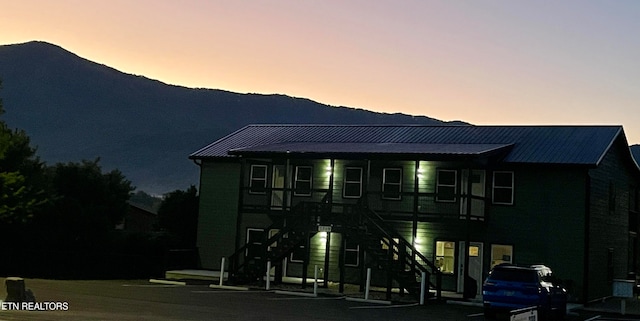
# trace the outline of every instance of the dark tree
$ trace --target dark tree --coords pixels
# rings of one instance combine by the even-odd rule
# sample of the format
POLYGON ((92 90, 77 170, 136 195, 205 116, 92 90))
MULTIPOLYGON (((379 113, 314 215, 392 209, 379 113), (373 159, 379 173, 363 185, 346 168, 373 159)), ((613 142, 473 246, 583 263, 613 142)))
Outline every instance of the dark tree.
POLYGON ((83 161, 79 163, 72 162, 65 164, 60 163, 52 167, 48 168, 52 191, 56 197, 53 206, 53 214, 43 220, 56 228, 63 238, 80 243, 93 240, 105 235, 108 231, 113 230, 115 225, 122 221, 128 209, 127 202, 133 190, 130 181, 126 180, 120 171, 116 170, 104 173, 99 165, 99 159, 92 161, 83 161))
POLYGON ((186 191, 178 190, 166 194, 158 211, 158 223, 160 228, 172 234, 177 239, 177 245, 188 248, 194 248, 196 243, 198 208, 198 195, 196 187, 192 185, 186 191))
MULTIPOLYGON (((48 202, 43 188, 43 181, 44 165, 36 155, 36 149, 30 146, 30 139, 23 130, 11 129, 4 121, 0 121, 0 225, 12 225, 18 223, 28 223, 33 217, 35 212, 48 202)), ((0 101, 0 115, 4 113, 1 99, 0 101)))

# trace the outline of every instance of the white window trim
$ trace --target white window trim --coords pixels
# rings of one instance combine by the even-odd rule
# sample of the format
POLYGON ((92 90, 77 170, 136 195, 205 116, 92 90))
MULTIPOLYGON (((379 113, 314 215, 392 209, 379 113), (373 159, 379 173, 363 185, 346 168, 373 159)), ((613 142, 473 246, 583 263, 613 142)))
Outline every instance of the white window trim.
MULTIPOLYGON (((295 260, 294 258, 294 254, 297 249, 294 249, 289 256, 289 262, 294 263, 304 263, 304 259, 300 260, 295 260)), ((305 245, 298 245, 295 247, 302 249, 303 249, 306 251, 305 245)))
POLYGON ((362 197, 363 181, 363 168, 361 167, 345 167, 344 173, 343 192, 343 198, 348 198, 355 199, 360 198, 362 197), (359 186, 359 192, 357 196, 351 195, 346 195, 346 188, 347 184, 355 184, 356 182, 359 186), (352 169, 355 170, 359 170, 360 173, 358 181, 347 181, 347 171, 352 169))
POLYGON ((260 165, 254 164, 252 165, 251 166, 250 172, 249 189, 249 194, 266 194, 267 183, 268 171, 268 166, 266 165, 260 165), (255 181, 262 181, 263 183, 263 192, 260 192, 252 191, 253 187, 253 182, 255 181), (265 174, 264 178, 255 178, 254 175, 254 169, 259 167, 264 168, 264 172, 265 174))
POLYGON ((312 195, 313 183, 313 167, 311 166, 296 166, 295 168, 294 191, 294 196, 310 196, 312 195), (298 182, 308 182, 309 184, 310 190, 309 188, 309 193, 299 193, 297 188, 298 182), (310 171, 310 176, 308 180, 304 179, 299 179, 298 173, 300 168, 308 168, 310 171))
POLYGON ((436 181, 436 195, 435 200, 438 202, 448 203, 452 203, 456 202, 457 198, 456 196, 458 189, 457 190, 458 176, 458 172, 457 170, 449 169, 438 169, 436 173, 437 176, 436 181), (443 184, 440 183, 440 173, 442 172, 453 172, 454 174, 454 183, 453 185, 443 184), (453 199, 440 199, 439 196, 439 190, 441 186, 444 187, 453 187, 453 199))
POLYGON ((355 248, 349 248, 345 242, 345 257, 347 252, 355 252, 356 254, 356 264, 347 264, 345 261, 345 266, 352 267, 358 267, 360 264, 360 253, 359 255, 360 249, 360 247, 357 243, 355 248))
MULTIPOLYGON (((246 231, 246 237, 245 244, 248 245, 250 241, 250 231, 264 232, 264 229, 258 228, 247 228, 246 231)), ((249 255, 249 251, 248 247, 245 251, 245 256, 247 256, 249 255)), ((262 245, 262 243, 260 242, 255 242, 255 244, 259 244, 262 245)))
POLYGON ((402 198, 402 190, 403 172, 402 168, 384 168, 383 171, 382 193, 382 199, 389 200, 401 200, 402 198), (399 193, 398 197, 385 197, 385 187, 387 184, 392 185, 396 185, 400 188, 398 188, 399 193), (391 183, 387 183, 387 171, 400 171, 400 176, 399 174, 400 181, 396 183, 395 182, 391 183))
POLYGON ((514 184, 515 176, 513 171, 494 171, 492 177, 492 202, 493 204, 504 205, 513 205, 514 203, 514 191, 515 187, 514 184), (511 198, 510 196, 511 201, 509 202, 500 202, 495 200, 495 195, 496 195, 495 191, 498 189, 510 189, 511 191, 511 198), (505 174, 503 173, 507 173, 511 174, 511 186, 497 186, 496 183, 496 174, 505 174))

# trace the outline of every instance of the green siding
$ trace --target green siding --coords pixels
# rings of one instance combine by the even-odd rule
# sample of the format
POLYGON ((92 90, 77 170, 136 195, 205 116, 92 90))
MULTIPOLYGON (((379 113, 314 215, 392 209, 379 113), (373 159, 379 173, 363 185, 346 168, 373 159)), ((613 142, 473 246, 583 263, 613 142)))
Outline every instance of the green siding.
POLYGON ((586 170, 563 168, 551 169, 547 167, 527 170, 515 170, 515 205, 492 205, 485 238, 488 259, 490 259, 490 244, 513 245, 513 259, 515 264, 545 264, 551 267, 556 275, 570 285, 573 296, 580 297, 582 293, 585 234, 585 198, 586 170))
POLYGON ((202 162, 201 167, 200 199, 197 246, 198 246, 201 263, 201 267, 205 269, 219 269, 221 258, 227 257, 234 252, 238 209, 238 207, 240 164, 236 163, 208 162, 202 162))
POLYGON ((603 159, 599 167, 590 171, 591 183, 589 243, 589 268, 588 283, 589 287, 588 300, 612 295, 611 284, 609 278, 618 279, 625 279, 627 275, 628 262, 629 218, 629 190, 636 182, 630 180, 631 163, 623 161, 628 148, 622 141, 618 141, 610 150, 603 159), (608 261, 609 249, 612 249, 613 270, 609 272, 608 261), (610 205, 612 194, 614 194, 614 208, 610 205))

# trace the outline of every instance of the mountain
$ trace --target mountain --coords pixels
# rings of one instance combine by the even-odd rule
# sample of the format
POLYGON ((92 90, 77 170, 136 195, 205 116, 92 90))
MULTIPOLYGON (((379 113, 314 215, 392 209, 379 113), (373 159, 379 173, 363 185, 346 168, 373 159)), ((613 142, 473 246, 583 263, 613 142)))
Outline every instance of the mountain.
POLYGON ((446 123, 429 117, 378 113, 361 109, 328 106, 308 99, 276 95, 242 94, 212 89, 197 89, 171 85, 143 77, 124 73, 110 67, 84 59, 55 45, 44 42, 30 42, 22 44, 0 46, 0 77, 3 87, 0 93, 6 113, 0 117, 11 127, 25 129, 42 160, 49 164, 99 158, 104 170, 119 169, 140 190, 150 193, 160 194, 198 184, 198 167, 186 158, 192 152, 220 137, 251 123, 283 123, 394 124, 465 125, 461 122, 446 123))

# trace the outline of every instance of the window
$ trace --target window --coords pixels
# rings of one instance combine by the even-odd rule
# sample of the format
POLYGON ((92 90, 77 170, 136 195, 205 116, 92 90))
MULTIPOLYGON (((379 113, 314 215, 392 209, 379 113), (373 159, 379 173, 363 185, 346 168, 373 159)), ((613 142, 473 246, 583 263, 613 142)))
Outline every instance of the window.
POLYGON ((304 245, 299 245, 294 248, 294 249, 290 256, 290 262, 297 263, 303 263, 305 259, 306 255, 306 250, 304 245))
POLYGON ((615 184, 612 179, 609 182, 609 198, 608 205, 610 214, 615 214, 616 208, 617 199, 616 196, 616 188, 615 184))
POLYGON ((455 202, 456 198, 457 182, 457 170, 438 170, 437 172, 436 201, 443 202, 455 202))
POLYGON ((343 198, 360 198, 362 194, 362 168, 354 167, 345 167, 345 174, 343 192, 343 198))
POLYGON ((313 171, 311 166, 296 166, 295 172, 294 191, 294 195, 299 196, 311 196, 312 184, 312 175, 313 171))
POLYGON ((253 194, 266 194, 267 174, 267 165, 251 165, 250 182, 250 187, 249 192, 253 194))
POLYGON ((401 199, 402 173, 402 169, 398 168, 384 168, 383 171, 382 199, 397 200, 401 199))
POLYGON ((263 229, 248 228, 246 235, 246 242, 247 246, 246 255, 249 258, 261 258, 262 256, 261 250, 262 246, 262 241, 264 233, 263 229))
POLYGON ((359 266, 359 245, 353 241, 347 238, 345 242, 344 261, 345 266, 348 266, 355 267, 359 266))
POLYGON ((455 265, 454 266, 455 250, 455 242, 447 241, 436 241, 436 265, 441 272, 447 274, 453 274, 455 265))
POLYGON ((513 263, 513 246, 509 245, 491 244, 491 268, 497 265, 505 263, 513 263))
MULTIPOLYGON (((399 238, 394 238, 392 239, 393 243, 393 251, 392 249, 393 255, 393 260, 399 260, 399 255, 398 257, 399 252, 398 247, 399 242, 399 238)), ((388 238, 384 237, 380 242, 381 242, 381 248, 387 252, 390 248, 391 242, 388 238)))
POLYGON ((498 204, 513 205, 514 191, 514 173, 507 171, 497 171, 493 173, 493 187, 492 200, 494 204, 498 204))

